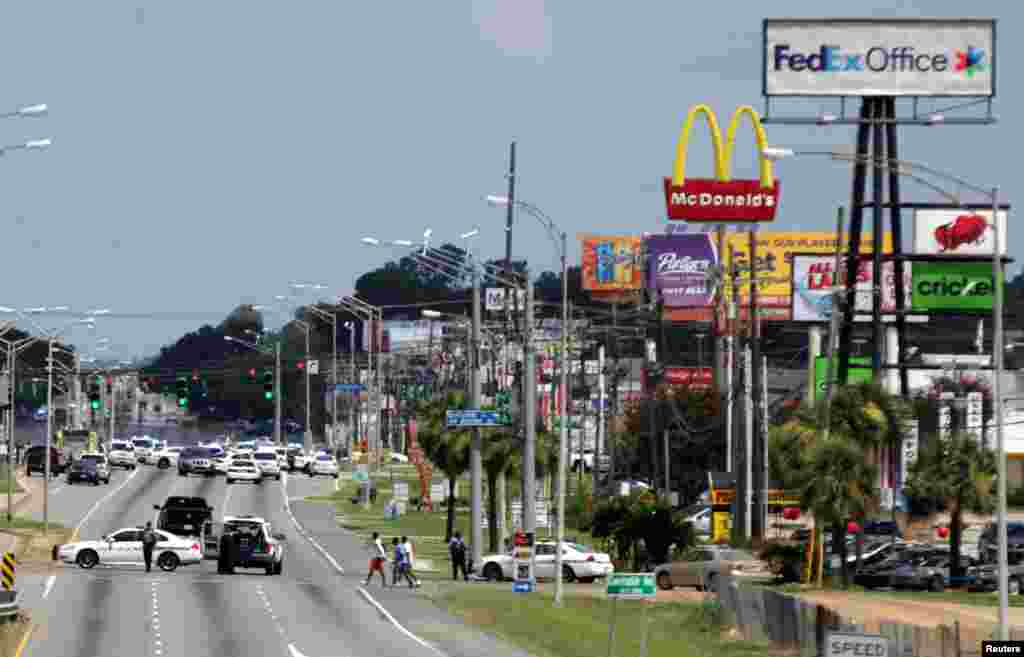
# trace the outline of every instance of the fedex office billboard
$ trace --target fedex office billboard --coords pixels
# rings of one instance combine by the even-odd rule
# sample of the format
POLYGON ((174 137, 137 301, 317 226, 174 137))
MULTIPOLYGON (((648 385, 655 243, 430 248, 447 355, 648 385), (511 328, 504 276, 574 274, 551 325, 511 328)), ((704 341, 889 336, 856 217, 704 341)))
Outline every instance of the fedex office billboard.
POLYGON ((763 31, 763 93, 767 96, 926 96, 991 97, 995 95, 996 27, 993 19, 765 19, 763 31))

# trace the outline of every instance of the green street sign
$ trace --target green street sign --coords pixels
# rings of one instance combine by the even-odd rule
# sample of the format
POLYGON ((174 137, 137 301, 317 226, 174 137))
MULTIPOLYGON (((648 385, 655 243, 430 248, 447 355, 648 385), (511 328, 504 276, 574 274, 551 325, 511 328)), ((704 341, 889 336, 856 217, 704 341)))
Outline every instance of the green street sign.
POLYGON ((991 264, 982 262, 915 262, 912 271, 912 311, 991 311, 993 306, 995 285, 991 264))
POLYGON ((609 598, 626 599, 656 598, 655 574, 644 573, 636 574, 616 573, 608 576, 606 592, 609 598))
MULTIPOLYGON (((851 385, 862 383, 870 383, 873 379, 873 372, 871 368, 871 358, 865 357, 851 356, 847 382, 851 385)), ((814 382, 815 386, 814 393, 815 398, 824 393, 826 386, 828 370, 828 359, 824 356, 819 356, 815 358, 814 371, 814 382)), ((838 377, 839 365, 839 359, 836 355, 833 359, 832 375, 834 380, 838 377)))

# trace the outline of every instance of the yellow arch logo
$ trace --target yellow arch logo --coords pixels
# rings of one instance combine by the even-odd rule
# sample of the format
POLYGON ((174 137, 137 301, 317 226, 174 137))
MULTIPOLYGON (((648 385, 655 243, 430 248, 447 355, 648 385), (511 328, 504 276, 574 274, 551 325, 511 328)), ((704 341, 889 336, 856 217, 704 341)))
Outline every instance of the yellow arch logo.
POLYGON ((700 104, 690 109, 678 137, 671 178, 664 179, 669 219, 704 222, 739 223, 770 221, 774 219, 778 202, 779 184, 774 178, 771 160, 761 157, 761 152, 769 143, 758 113, 750 106, 741 106, 732 114, 724 140, 715 114, 708 105, 700 104), (686 161, 690 137, 695 123, 699 116, 704 116, 710 130, 714 152, 715 178, 686 178, 686 161), (745 116, 753 127, 758 149, 759 180, 735 180, 731 178, 736 133, 745 116))

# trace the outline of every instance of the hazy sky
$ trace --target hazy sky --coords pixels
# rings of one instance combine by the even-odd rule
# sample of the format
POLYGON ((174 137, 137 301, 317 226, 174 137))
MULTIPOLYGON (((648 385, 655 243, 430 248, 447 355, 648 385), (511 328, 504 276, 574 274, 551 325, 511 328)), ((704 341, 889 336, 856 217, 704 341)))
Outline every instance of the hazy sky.
MULTIPOLYGON (((0 8, 4 98, 0 109, 45 101, 50 117, 0 121, 0 144, 52 136, 55 145, 46 152, 14 152, 0 160, 6 281, 0 304, 19 307, 69 304, 80 310, 100 307, 146 319, 105 318, 91 336, 81 329, 70 337, 89 352, 89 340, 106 335, 121 357, 149 354, 203 323, 218 323, 236 304, 267 302, 295 281, 325 282, 333 293, 350 293, 355 277, 394 255, 358 243, 367 233, 385 239, 418 239, 428 226, 444 241, 479 224, 483 254, 498 257, 503 251, 503 213, 483 205, 482 195, 504 192, 509 141, 518 140, 519 196, 542 208, 569 233, 662 231, 665 223, 660 178, 670 174, 676 136, 689 106, 705 101, 727 117, 740 103, 761 107, 761 11, 776 16, 821 16, 822 2, 729 3, 506 0, 407 2, 298 1, 52 2, 6 2, 0 8)), ((1000 67, 995 127, 904 128, 900 154, 1002 189, 1014 202, 1021 95, 1017 67, 1000 67)), ((823 160, 793 160, 776 168, 784 191, 776 228, 831 229, 836 205, 849 203, 849 168, 823 160)), ((1024 10, 1006 0, 972 2, 972 15, 999 18, 999 59, 1020 61, 1017 20, 1024 10)), ((960 16, 964 2, 859 2, 854 13, 864 16, 960 16)), ((799 146, 851 145, 851 128, 767 127, 773 143, 799 146)), ((552 247, 535 221, 523 214, 514 232, 514 253, 553 269, 552 247)), ((695 135, 688 171, 711 175, 710 145, 705 129, 695 135)), ((737 151, 737 173, 754 172, 753 139, 745 134, 737 151)), ((907 200, 935 200, 925 189, 906 187, 907 200)), ((1011 255, 1023 244, 1024 232, 1010 231, 1011 255)), ((804 102, 804 114, 832 105, 804 102)))

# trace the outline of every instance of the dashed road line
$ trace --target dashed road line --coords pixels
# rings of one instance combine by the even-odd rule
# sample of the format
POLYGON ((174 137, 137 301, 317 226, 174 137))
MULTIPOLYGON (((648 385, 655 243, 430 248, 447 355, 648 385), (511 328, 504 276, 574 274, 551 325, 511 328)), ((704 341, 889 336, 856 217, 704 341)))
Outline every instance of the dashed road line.
POLYGON ((56 575, 50 575, 46 580, 44 585, 44 589, 42 594, 42 598, 46 599, 53 587, 55 583, 56 579, 56 575))
MULTIPOLYGON (((448 657, 442 650, 421 638, 406 628, 375 599, 364 587, 360 586, 357 590, 377 611, 382 617, 390 623, 404 635, 426 649, 430 650, 440 657, 448 657)), ((287 491, 287 478, 282 487, 282 494, 285 510, 296 529, 330 564, 340 574, 344 574, 344 571, 336 561, 312 536, 301 524, 292 512, 287 491)), ((303 657, 290 643, 289 648, 292 653, 292 657, 303 657)))
POLYGON ((151 582, 152 611, 151 612, 152 617, 151 624, 154 635, 154 653, 155 657, 162 657, 165 648, 160 625, 159 607, 158 588, 159 580, 155 580, 151 582))

